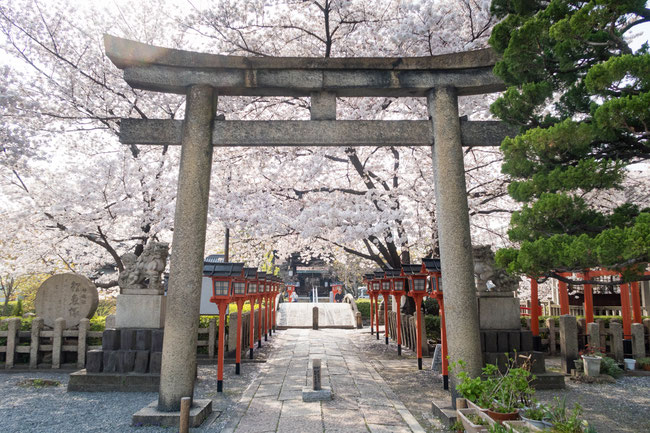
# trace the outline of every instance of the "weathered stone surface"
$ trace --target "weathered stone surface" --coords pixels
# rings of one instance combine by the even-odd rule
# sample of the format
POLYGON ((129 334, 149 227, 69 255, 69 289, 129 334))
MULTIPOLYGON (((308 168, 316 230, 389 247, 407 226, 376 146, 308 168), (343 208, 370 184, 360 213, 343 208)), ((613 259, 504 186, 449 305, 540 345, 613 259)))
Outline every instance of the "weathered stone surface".
POLYGON ((317 390, 312 389, 311 387, 303 388, 302 393, 302 401, 306 402, 310 402, 327 401, 332 399, 332 395, 331 388, 323 386, 321 389, 317 390))
MULTIPOLYGON (((374 121, 368 120, 261 121, 244 121, 230 120, 222 122, 216 122, 212 128, 212 146, 354 146, 373 145, 396 146, 430 146, 434 139, 430 121, 406 120, 374 121)), ((176 120, 144 119, 134 119, 126 118, 121 120, 120 135, 120 143, 128 144, 181 145, 182 121, 176 120)), ((517 131, 503 122, 493 121, 470 121, 460 120, 462 146, 470 147, 499 146, 504 137, 517 135, 517 131)))
POLYGON ((136 332, 136 344, 135 349, 138 350, 147 350, 147 351, 151 349, 152 331, 148 329, 138 329, 136 332))
POLYGON ((103 351, 103 372, 108 373, 113 373, 117 372, 119 360, 119 355, 118 351, 103 351))
POLYGON ((526 330, 522 330, 520 333, 521 345, 521 351, 524 352, 529 352, 533 350, 533 335, 531 331, 526 330))
POLYGON ((116 311, 116 319, 115 326, 118 328, 160 328, 164 326, 166 296, 160 295, 126 294, 121 294, 117 296, 116 311))
POLYGON ((147 373, 149 368, 149 350, 137 350, 134 365, 133 371, 137 373, 147 373))
POLYGON ((86 278, 78 274, 59 274, 51 277, 41 284, 37 292, 34 304, 37 316, 43 318, 46 326, 53 327, 56 319, 61 318, 65 319, 68 328, 76 327, 82 318, 92 318, 98 306, 98 293, 96 287, 86 278))
POLYGON ((154 352, 161 352, 163 349, 164 334, 164 330, 162 329, 157 329, 152 331, 152 336, 151 351, 154 352))
POLYGON ((508 346, 508 351, 512 352, 515 351, 520 352, 521 350, 521 340, 520 331, 510 331, 508 332, 509 338, 508 346))
POLYGON ((501 353, 504 353, 509 351, 509 333, 506 331, 501 331, 497 332, 497 351, 501 353))
POLYGON ((136 329, 120 329, 120 350, 135 350, 136 329))
MULTIPOLYGON (((442 287, 454 289, 445 291, 445 304, 448 345, 450 361, 455 362, 461 359, 466 362, 468 372, 472 377, 480 374, 483 362, 479 333, 479 325, 471 241, 464 165, 458 109, 457 89, 450 87, 438 87, 428 93, 428 110, 432 123, 434 134, 433 158, 436 204, 442 273, 442 287)), ((456 395, 454 374, 452 371, 450 387, 453 400, 456 395)))
POLYGON ((216 94, 213 88, 205 86, 196 86, 183 90, 187 94, 184 126, 174 222, 173 247, 170 263, 170 276, 168 286, 161 376, 158 408, 163 411, 179 411, 181 397, 193 396, 196 367, 196 349, 202 278, 212 157, 212 146, 210 140, 210 133, 216 110, 216 94))
POLYGON ((162 352, 150 352, 149 372, 153 374, 160 374, 161 372, 162 356, 162 352))
POLYGON ((485 347, 484 351, 487 352, 498 352, 497 333, 496 331, 486 331, 482 333, 485 335, 485 347))
POLYGON ((137 351, 133 350, 122 350, 118 352, 119 354, 119 359, 118 372, 122 373, 126 373, 134 371, 135 362, 137 351))
POLYGON ((574 316, 564 315, 559 317, 560 327, 560 336, 561 354, 562 372, 569 374, 574 367, 574 360, 578 358, 578 334, 576 318, 574 316))
MULTIPOLYGON (((180 411, 168 412, 160 411, 157 407, 157 401, 152 403, 135 413, 132 417, 132 425, 137 426, 145 426, 149 425, 173 427, 179 426, 180 416, 180 411)), ((189 428, 199 427, 212 412, 212 400, 208 399, 195 399, 190 409, 189 416, 189 428)))
POLYGON ((631 323, 632 347, 632 354, 635 359, 646 357, 645 356, 644 326, 640 323, 631 323))
POLYGON ((615 359, 619 362, 623 362, 624 357, 623 344, 623 328, 621 324, 613 320, 609 324, 610 344, 610 348, 613 355, 615 359))
POLYGON ((87 352, 86 369, 89 373, 98 373, 102 371, 103 363, 103 350, 91 350, 87 352))
POLYGON ((202 85, 218 88, 220 95, 247 96, 309 96, 312 92, 335 91, 339 97, 364 96, 424 96, 432 88, 440 86, 456 87, 461 95, 492 92, 502 90, 504 84, 491 72, 495 59, 494 53, 489 49, 419 58, 294 58, 218 56, 209 54, 167 49, 105 35, 105 51, 116 66, 124 70, 124 79, 134 88, 183 94, 188 87, 202 85))
POLYGON ((119 329, 104 329, 102 336, 102 348, 104 351, 119 350, 121 341, 121 334, 119 329))
POLYGON ((519 300, 511 295, 509 296, 497 296, 497 293, 484 292, 478 297, 479 325, 481 330, 517 330, 521 329, 519 300))

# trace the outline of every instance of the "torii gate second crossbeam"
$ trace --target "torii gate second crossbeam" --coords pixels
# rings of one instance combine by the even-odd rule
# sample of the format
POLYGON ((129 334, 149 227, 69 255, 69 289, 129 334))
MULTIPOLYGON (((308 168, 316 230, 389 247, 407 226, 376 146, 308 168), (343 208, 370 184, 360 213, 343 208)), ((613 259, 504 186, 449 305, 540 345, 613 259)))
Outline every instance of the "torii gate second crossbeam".
MULTIPOLYGON (((201 282, 213 146, 323 145, 334 146, 372 145, 432 145, 433 164, 443 277, 450 361, 465 360, 469 375, 480 375, 482 363, 462 146, 497 146, 505 136, 517 133, 497 122, 461 122, 458 113, 458 96, 489 93, 504 90, 504 85, 491 73, 496 58, 490 49, 429 57, 405 58, 287 58, 222 56, 156 47, 106 35, 105 41, 106 54, 117 67, 124 70, 124 79, 134 88, 187 95, 185 121, 122 119, 121 140, 125 143, 156 144, 178 144, 182 145, 169 281, 158 407, 160 411, 178 411, 182 397, 193 396, 196 362, 196 344, 201 282), (236 122, 215 120, 217 95, 242 96, 295 96, 311 98, 311 121, 236 122), (421 121, 336 121, 336 97, 426 97, 430 119, 421 121)), ((451 376, 452 397, 456 390, 451 376)))

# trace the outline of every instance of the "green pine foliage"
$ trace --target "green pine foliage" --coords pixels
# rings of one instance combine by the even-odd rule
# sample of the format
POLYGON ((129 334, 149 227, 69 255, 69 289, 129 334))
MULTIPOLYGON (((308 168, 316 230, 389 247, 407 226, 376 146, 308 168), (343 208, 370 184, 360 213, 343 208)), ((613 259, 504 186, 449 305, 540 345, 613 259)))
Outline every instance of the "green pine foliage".
POLYGON ((520 135, 504 140, 501 147, 504 154, 503 172, 510 176, 509 195, 522 204, 522 209, 512 215, 509 236, 520 247, 503 249, 497 252, 497 263, 511 272, 538 276, 549 275, 549 271, 581 270, 590 267, 605 267, 623 271, 625 279, 633 279, 650 259, 650 209, 634 203, 624 203, 614 209, 589 200, 589 192, 621 188, 629 164, 650 160, 650 55, 647 42, 634 53, 626 39, 639 23, 650 21, 650 10, 645 5, 646 0, 597 0, 587 1, 493 0, 491 11, 501 22, 495 27, 490 40, 492 46, 502 57, 493 70, 507 84, 507 91, 490 107, 494 115, 521 128, 520 135))

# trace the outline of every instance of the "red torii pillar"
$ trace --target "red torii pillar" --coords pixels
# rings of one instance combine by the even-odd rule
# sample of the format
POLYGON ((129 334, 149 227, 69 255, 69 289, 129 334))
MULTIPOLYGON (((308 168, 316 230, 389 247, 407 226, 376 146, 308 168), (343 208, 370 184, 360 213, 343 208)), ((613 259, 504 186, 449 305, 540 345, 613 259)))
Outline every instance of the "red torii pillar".
MULTIPOLYGON (((567 283, 558 280, 559 298, 560 303, 561 315, 570 315, 569 301, 567 283)), ((566 276, 566 273, 562 273, 561 276, 566 276)))
POLYGON ((531 331, 534 337, 539 337, 539 317, 540 313, 539 308, 538 283, 535 278, 530 278, 531 286, 531 331))
POLYGON ((640 296, 639 285, 637 281, 631 283, 631 295, 633 311, 633 323, 642 323, 642 319, 641 306, 640 296))
MULTIPOLYGON (((585 313, 586 323, 594 323, 593 298, 593 289, 591 284, 584 284, 584 309, 585 313)), ((583 276, 583 280, 590 280, 591 276, 590 270, 588 269, 584 271, 583 276)))

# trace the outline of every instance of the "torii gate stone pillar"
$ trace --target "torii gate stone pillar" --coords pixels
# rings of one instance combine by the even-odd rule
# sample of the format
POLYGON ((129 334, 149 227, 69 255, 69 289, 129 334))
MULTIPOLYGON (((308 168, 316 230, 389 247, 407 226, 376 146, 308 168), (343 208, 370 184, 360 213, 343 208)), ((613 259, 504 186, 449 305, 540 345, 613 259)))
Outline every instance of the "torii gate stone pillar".
MULTIPOLYGON (((438 231, 439 239, 448 349, 451 363, 462 359, 466 364, 466 371, 473 376, 479 376, 482 366, 482 358, 471 240, 460 124, 458 114, 458 100, 456 89, 452 87, 440 87, 427 94, 428 110, 433 126, 435 144, 432 149, 438 231)), ((451 377, 450 389, 454 398, 456 394, 455 373, 451 377)))

